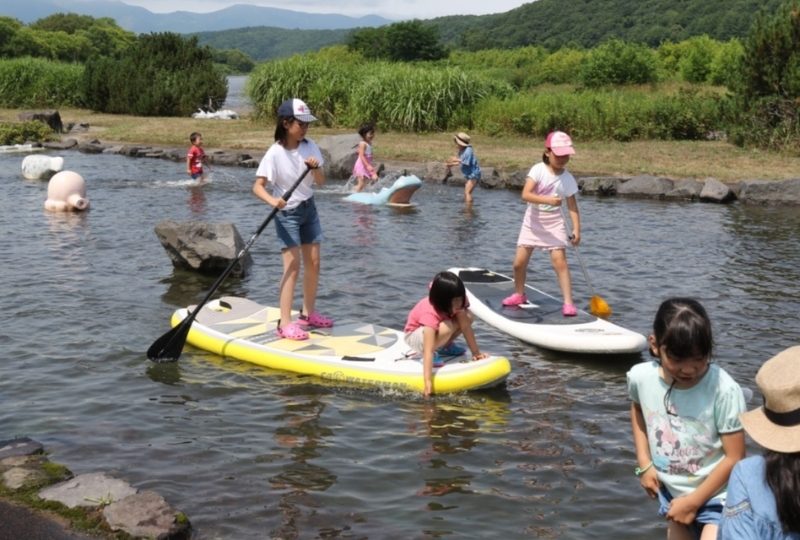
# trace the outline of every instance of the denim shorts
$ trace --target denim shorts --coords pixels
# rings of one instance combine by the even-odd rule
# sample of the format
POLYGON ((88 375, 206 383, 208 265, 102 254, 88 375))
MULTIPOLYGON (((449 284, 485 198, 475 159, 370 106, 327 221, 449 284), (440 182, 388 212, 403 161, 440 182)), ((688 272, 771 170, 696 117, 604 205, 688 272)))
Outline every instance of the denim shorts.
POLYGON ((321 243, 324 239, 320 222, 313 196, 290 210, 281 210, 276 214, 275 222, 279 245, 281 249, 300 246, 300 245, 321 243))
MULTIPOLYGON (((695 540, 699 540, 703 526, 707 524, 718 525, 721 521, 724 504, 720 499, 712 499, 698 509, 695 520, 688 528, 692 536, 695 540)), ((666 516, 669 509, 669 502, 674 498, 665 487, 659 489, 658 497, 660 504, 659 515, 666 516)))
POLYGON ((196 180, 203 176, 203 172, 202 171, 200 172, 192 173, 191 176, 192 179, 196 180))

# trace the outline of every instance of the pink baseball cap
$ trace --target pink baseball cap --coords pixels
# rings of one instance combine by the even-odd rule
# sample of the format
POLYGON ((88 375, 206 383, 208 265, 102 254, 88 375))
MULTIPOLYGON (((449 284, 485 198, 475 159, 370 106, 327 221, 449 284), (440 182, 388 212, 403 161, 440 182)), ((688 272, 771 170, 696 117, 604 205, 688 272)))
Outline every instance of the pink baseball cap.
POLYGON ((560 131, 550 132, 546 139, 545 147, 550 149, 557 156, 573 155, 575 152, 571 138, 565 133, 560 131))

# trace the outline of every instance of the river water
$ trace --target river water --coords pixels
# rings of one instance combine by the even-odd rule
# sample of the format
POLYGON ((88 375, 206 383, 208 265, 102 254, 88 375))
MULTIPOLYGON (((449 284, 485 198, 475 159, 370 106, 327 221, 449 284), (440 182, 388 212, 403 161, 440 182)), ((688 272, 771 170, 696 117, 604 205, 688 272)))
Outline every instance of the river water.
MULTIPOLYGON (((416 396, 330 383, 226 360, 188 347, 176 365, 150 364, 144 351, 168 329, 172 311, 201 299, 215 279, 174 270, 153 229, 161 219, 233 222, 247 240, 270 210, 251 194, 254 170, 216 168, 209 182, 199 187, 186 179, 181 163, 67 152, 65 168, 84 175, 93 209, 84 215, 45 213, 46 183, 22 180, 19 155, 0 155, 0 248, 2 252, 3 361, 0 365, 0 439, 27 435, 42 442, 53 459, 77 473, 108 472, 142 490, 155 490, 191 518, 197 539, 326 538, 663 538, 666 526, 636 480, 624 373, 645 355, 593 357, 544 351, 476 322, 476 335, 482 349, 509 357, 514 370, 506 386, 489 391, 437 397, 428 403, 416 396)), ((596 292, 614 309, 613 322, 646 334, 659 303, 671 294, 700 297, 712 317, 718 348, 716 361, 746 387, 755 389, 754 376, 763 360, 800 341, 800 215, 796 208, 729 206, 586 198, 581 201, 584 240, 581 250, 596 292)), ((343 202, 344 181, 331 181, 316 192, 326 238, 318 308, 333 317, 363 319, 402 329, 406 315, 437 271, 453 266, 481 266, 509 274, 524 207, 517 192, 478 190, 472 208, 463 205, 463 189, 427 184, 413 196, 414 208, 366 207, 343 202)), ((229 278, 218 291, 274 305, 282 267, 272 225, 253 246, 253 274, 242 280, 229 278)), ((548 257, 534 253, 528 278, 547 293, 559 290, 548 257)), ((590 296, 574 254, 569 254, 577 304, 586 309, 590 296)), ((761 403, 758 391, 749 406, 761 403)))

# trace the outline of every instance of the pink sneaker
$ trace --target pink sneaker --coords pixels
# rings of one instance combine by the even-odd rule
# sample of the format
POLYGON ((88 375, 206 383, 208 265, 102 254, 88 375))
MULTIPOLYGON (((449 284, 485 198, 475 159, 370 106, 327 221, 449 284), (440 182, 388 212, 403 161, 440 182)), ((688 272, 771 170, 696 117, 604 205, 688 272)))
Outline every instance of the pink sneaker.
POLYGON ((308 333, 301 329, 296 323, 291 323, 283 328, 278 327, 276 330, 276 334, 281 338, 300 341, 308 339, 309 337, 308 333))
POLYGON ((517 306, 522 304, 527 303, 527 298, 525 294, 520 295, 514 292, 512 295, 506 298, 502 301, 502 305, 507 306, 517 306))
POLYGON ((562 308, 562 312, 564 316, 568 316, 568 317, 577 315, 577 311, 576 307, 572 304, 569 304, 565 303, 562 308))
POLYGON ((316 311, 307 316, 300 314, 296 322, 299 325, 303 327, 312 327, 323 328, 332 327, 334 323, 333 319, 321 315, 316 311))

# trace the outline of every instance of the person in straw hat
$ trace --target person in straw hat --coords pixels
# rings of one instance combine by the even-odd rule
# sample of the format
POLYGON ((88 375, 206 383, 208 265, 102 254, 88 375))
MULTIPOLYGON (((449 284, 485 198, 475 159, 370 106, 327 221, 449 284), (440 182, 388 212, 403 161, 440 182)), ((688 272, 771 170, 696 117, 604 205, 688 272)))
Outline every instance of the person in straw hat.
POLYGON ((465 200, 468 204, 473 201, 472 192, 481 180, 481 170, 477 158, 471 145, 471 139, 469 135, 463 132, 460 132, 454 136, 454 141, 457 151, 457 155, 450 158, 446 163, 448 168, 459 166, 466 181, 464 188, 465 200))
POLYGON ((730 477, 727 498, 719 531, 718 540, 800 540, 800 345, 785 350, 769 360, 758 370, 756 382, 764 397, 764 406, 740 415, 740 420, 746 432, 765 449, 764 456, 754 456, 741 461, 735 466, 730 477))

